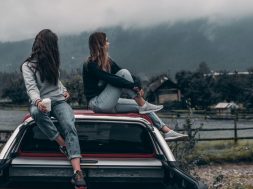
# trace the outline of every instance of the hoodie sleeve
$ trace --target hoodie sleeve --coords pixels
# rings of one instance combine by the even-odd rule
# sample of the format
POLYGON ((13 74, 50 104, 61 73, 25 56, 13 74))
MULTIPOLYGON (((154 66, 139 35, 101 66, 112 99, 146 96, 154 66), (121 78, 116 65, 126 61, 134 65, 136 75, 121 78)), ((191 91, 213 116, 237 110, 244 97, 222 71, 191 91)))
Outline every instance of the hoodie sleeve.
POLYGON ((27 92, 28 95, 33 104, 35 105, 35 102, 40 99, 40 93, 37 84, 34 71, 29 67, 27 62, 25 62, 22 66, 22 72, 25 85, 27 92))
POLYGON ((58 86, 62 92, 63 93, 67 91, 66 87, 64 86, 60 80, 58 82, 58 86))
POLYGON ((129 81, 125 79, 114 74, 109 73, 104 71, 100 69, 96 63, 92 62, 88 63, 88 70, 98 78, 116 87, 132 89, 135 87, 135 83, 129 81))

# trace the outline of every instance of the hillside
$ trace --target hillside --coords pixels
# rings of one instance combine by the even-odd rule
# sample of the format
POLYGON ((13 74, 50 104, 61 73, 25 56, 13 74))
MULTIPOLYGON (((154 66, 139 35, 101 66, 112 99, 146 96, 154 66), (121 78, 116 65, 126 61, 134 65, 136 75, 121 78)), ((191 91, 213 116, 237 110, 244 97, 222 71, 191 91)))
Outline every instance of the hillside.
MULTIPOLYGON (((191 22, 187 22, 177 23, 173 25, 165 24, 144 29, 133 29, 111 28, 101 29, 107 33, 110 43, 110 56, 123 67, 126 67, 133 71, 140 73, 156 73, 169 71, 172 75, 179 70, 192 70, 196 69, 200 62, 206 62, 212 70, 245 70, 252 67, 253 55, 253 37, 252 39, 253 28, 252 19, 239 20, 230 23, 216 24, 211 23, 206 20, 199 20, 191 22)), ((67 36, 60 36, 59 42, 61 53, 62 68, 68 70, 80 68, 83 61, 88 55, 88 39, 89 33, 85 32, 79 35, 67 36)), ((0 71, 4 71, 8 72, 18 70, 21 62, 29 55, 33 40, 27 40, 23 41, 6 43, 0 43, 0 71)))

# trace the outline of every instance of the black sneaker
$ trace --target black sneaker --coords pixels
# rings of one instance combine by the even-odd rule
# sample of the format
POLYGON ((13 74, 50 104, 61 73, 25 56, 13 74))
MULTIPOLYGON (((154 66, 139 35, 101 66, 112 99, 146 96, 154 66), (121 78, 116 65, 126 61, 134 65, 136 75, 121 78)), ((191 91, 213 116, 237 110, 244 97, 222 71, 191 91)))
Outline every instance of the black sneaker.
POLYGON ((75 174, 73 174, 71 181, 72 184, 75 185, 76 189, 77 188, 87 189, 86 180, 85 182, 84 176, 81 170, 77 170, 75 174))
POLYGON ((64 154, 68 159, 69 157, 66 146, 59 146, 59 148, 60 152, 64 154))

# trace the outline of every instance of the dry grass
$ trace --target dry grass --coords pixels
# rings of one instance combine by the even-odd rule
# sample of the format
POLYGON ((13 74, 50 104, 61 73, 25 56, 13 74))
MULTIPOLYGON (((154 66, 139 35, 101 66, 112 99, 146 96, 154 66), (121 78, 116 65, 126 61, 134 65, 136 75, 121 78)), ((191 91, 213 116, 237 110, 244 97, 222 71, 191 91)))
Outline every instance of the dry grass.
MULTIPOLYGON (((196 145, 188 154, 181 150, 186 147, 184 142, 180 142, 178 145, 178 157, 181 157, 180 153, 184 154, 181 164, 186 167, 186 171, 190 171, 194 177, 198 178, 209 186, 209 189, 253 189, 253 140, 242 140, 235 144, 233 141, 222 141, 202 142, 198 142, 196 145)), ((177 158, 176 158, 178 160, 182 160, 177 158)))
POLYGON ((215 164, 213 165, 212 165, 197 167, 192 171, 195 175, 197 177, 201 179, 204 183, 208 184, 209 188, 210 189, 253 189, 253 164, 215 164))
POLYGON ((240 141, 236 144, 233 142, 226 141, 205 142, 198 143, 195 147, 192 153, 192 154, 187 157, 189 161, 194 161, 198 160, 203 164, 208 164, 213 162, 217 163, 230 162, 252 162, 253 160, 253 141, 249 140, 245 141, 240 141))

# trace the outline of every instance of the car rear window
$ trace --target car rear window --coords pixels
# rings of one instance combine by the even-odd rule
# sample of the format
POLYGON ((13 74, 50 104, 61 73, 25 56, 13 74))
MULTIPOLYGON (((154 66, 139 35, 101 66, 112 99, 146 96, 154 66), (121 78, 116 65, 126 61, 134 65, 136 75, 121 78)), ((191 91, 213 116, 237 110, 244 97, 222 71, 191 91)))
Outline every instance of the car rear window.
MULTIPOLYGON (((79 138, 81 150, 81 154, 152 154, 154 150, 149 134, 146 128, 139 124, 127 123, 118 123, 108 122, 102 123, 94 122, 76 122, 76 127, 79 138)), ((37 125, 33 124, 27 131, 25 135, 21 144, 20 150, 23 152, 44 153, 59 153, 58 146, 55 141, 49 141, 45 135, 41 132, 37 125)), ((56 123, 55 124, 60 132, 61 132, 60 126, 56 123)))

